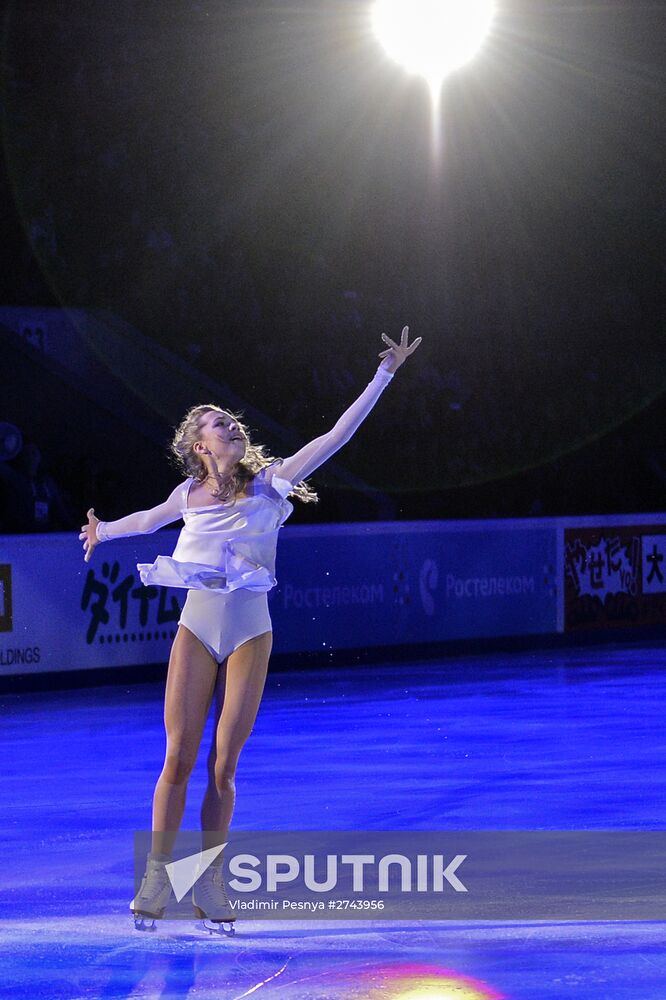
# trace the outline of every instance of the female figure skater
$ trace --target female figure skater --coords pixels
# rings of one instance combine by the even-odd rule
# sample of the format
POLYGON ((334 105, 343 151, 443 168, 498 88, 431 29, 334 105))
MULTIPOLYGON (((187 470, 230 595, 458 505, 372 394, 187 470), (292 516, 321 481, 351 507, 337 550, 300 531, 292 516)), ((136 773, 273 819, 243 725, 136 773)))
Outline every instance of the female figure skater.
MULTIPOLYGON (((328 433, 318 437, 284 460, 271 459, 261 446, 252 445, 246 428, 231 414, 212 404, 191 408, 173 438, 172 449, 187 476, 161 505, 109 522, 100 521, 90 509, 80 533, 86 562, 99 542, 152 531, 182 518, 185 522, 172 557, 159 556, 154 564, 138 564, 141 582, 188 589, 170 654, 165 696, 166 755, 153 797, 151 847, 141 888, 130 904, 138 929, 145 929, 143 917, 160 918, 172 891, 165 865, 169 860, 184 811, 188 779, 193 769, 211 702, 216 701, 214 736, 208 759, 208 784, 201 807, 202 849, 222 845, 226 839, 235 804, 235 773, 242 748, 252 730, 264 688, 272 640, 267 593, 275 584, 275 552, 279 529, 294 509, 286 497, 292 494, 306 501, 317 497, 303 481, 348 441, 370 411, 400 365, 416 350, 422 338, 408 344, 408 327, 403 329, 399 345, 382 333, 387 348, 374 378, 328 433)), ((196 914, 221 926, 234 920, 221 876, 220 854, 193 886, 193 901, 196 914)))

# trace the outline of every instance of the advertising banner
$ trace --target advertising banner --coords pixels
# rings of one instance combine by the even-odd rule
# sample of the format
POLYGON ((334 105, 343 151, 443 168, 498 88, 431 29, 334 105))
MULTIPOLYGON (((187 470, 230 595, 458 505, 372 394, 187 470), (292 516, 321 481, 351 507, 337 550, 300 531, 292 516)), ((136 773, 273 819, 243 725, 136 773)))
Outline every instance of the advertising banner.
POLYGON ((135 564, 141 558, 154 559, 166 544, 173 546, 178 532, 169 532, 122 540, 99 547, 90 563, 84 562, 80 543, 76 534, 41 534, 0 537, 0 674, 74 670, 99 667, 129 666, 166 661, 186 592, 141 585, 135 564))
POLYGON ((427 522, 408 524, 359 524, 313 529, 294 529, 282 539, 278 565, 278 584, 270 605, 276 628, 277 649, 289 651, 440 642, 465 638, 549 633, 556 631, 556 537, 554 529, 507 522, 427 522))
POLYGON ((635 524, 569 528, 564 533, 565 587, 565 630, 623 628, 634 626, 666 624, 666 524, 635 524))
MULTIPOLYGON (((557 624, 556 541, 553 527, 534 527, 528 522, 422 522, 288 527, 282 530, 278 552, 278 585, 268 596, 274 627, 274 652, 285 653, 427 643, 451 639, 555 632, 557 624)), ((101 544, 90 563, 84 563, 77 536, 59 534, 0 537, 0 673, 27 673, 167 662, 186 590, 141 585, 135 565, 172 552, 179 532, 173 529, 101 544)))
MULTIPOLYGON (((280 532, 277 566, 278 586, 268 594, 274 629, 274 652, 282 654, 439 643, 453 640, 551 634, 563 631, 666 624, 666 516, 653 515, 642 518, 596 518, 451 522, 366 523, 312 526, 288 526, 280 532)), ((90 563, 84 563, 77 534, 0 536, 0 674, 61 671, 167 662, 186 590, 141 585, 135 565, 174 550, 179 530, 171 529, 101 544, 90 563)))

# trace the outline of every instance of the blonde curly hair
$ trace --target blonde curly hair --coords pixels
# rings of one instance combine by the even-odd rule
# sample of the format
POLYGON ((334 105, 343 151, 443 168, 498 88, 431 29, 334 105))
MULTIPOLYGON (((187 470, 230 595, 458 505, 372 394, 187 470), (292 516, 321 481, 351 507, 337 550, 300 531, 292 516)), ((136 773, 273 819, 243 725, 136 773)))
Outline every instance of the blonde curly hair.
MULTIPOLYGON (((223 502, 233 499, 244 491, 245 487, 259 471, 277 461, 282 461, 266 453, 265 446, 251 443, 249 428, 243 422, 238 415, 211 403, 193 406, 187 412, 176 430, 170 445, 170 453, 181 472, 187 477, 191 477, 200 483, 208 477, 208 470, 202 460, 194 450, 194 443, 200 440, 201 428, 201 421, 205 414, 212 411, 221 413, 232 418, 239 428, 245 439, 246 449, 243 459, 238 463, 228 484, 214 491, 213 496, 223 502)), ((318 494, 303 482, 299 482, 288 495, 296 497, 303 502, 318 502, 318 494)))

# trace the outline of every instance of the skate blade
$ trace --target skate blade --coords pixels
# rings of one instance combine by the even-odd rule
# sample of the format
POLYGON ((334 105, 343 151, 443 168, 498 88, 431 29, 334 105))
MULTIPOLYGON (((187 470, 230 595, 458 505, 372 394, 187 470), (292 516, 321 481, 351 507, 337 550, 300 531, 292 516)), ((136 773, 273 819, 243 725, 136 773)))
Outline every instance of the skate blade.
POLYGON ((155 921, 163 918, 166 907, 162 908, 159 912, 153 913, 132 908, 130 904, 130 910, 134 921, 135 929, 142 931, 152 932, 157 930, 155 921), (146 921, 151 921, 150 926, 146 921))
POLYGON ((226 936, 230 937, 235 935, 235 927, 233 921, 212 921, 205 917, 203 917, 200 922, 196 924, 196 928, 200 930, 206 931, 209 935, 226 936))
POLYGON ((136 930, 144 932, 156 932, 157 929, 156 924, 156 918, 151 916, 147 916, 139 914, 134 914, 134 925, 136 930), (150 925, 147 921, 151 921, 150 925))

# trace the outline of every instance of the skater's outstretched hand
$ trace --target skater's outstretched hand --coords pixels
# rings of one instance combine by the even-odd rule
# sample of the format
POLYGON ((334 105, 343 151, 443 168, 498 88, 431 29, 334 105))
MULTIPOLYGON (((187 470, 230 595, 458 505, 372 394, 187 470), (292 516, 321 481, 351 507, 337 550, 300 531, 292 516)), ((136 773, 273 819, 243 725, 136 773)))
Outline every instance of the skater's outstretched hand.
POLYGON ((87 524, 82 525, 79 539, 83 541, 84 559, 87 563, 90 560, 93 550, 99 542, 96 531, 97 525, 100 519, 95 516, 93 507, 87 513, 88 520, 87 524))
POLYGON ((400 365, 413 353, 422 341, 421 337, 416 338, 411 345, 408 345, 408 325, 402 329, 400 344, 397 344, 384 333, 381 335, 383 342, 389 345, 388 349, 379 354, 380 358, 384 359, 380 367, 391 373, 395 372, 400 365))

